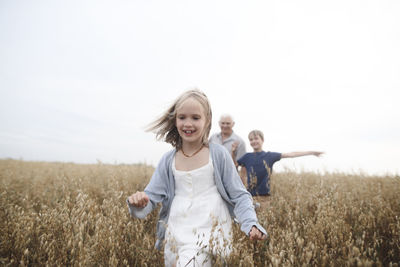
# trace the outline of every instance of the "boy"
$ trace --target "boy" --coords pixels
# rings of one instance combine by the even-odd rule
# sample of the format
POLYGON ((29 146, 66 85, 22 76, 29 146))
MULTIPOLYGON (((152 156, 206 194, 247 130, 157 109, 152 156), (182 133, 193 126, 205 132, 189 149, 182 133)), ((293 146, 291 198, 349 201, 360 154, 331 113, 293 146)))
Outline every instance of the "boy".
POLYGON ((262 148, 264 141, 264 136, 262 132, 258 130, 254 130, 249 133, 248 137, 253 151, 252 153, 247 153, 237 161, 237 164, 241 166, 241 170, 240 175, 244 185, 247 186, 249 192, 254 196, 270 196, 270 178, 272 171, 273 164, 283 158, 292 158, 310 155, 313 155, 318 157, 323 154, 323 152, 315 151, 306 151, 285 153, 271 152, 266 152, 262 150, 262 148), (247 183, 246 180, 246 173, 247 175, 247 183))

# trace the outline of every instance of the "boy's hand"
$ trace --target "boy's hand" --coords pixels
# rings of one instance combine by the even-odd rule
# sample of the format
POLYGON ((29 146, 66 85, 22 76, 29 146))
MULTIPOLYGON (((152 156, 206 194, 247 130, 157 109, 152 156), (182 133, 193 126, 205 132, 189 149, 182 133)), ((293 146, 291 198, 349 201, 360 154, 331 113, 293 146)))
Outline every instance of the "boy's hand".
POLYGON ((253 226, 249 234, 250 240, 264 240, 268 237, 260 231, 257 227, 253 226))
POLYGON ((140 208, 144 208, 147 204, 149 202, 149 198, 146 194, 145 192, 140 192, 138 191, 130 196, 129 196, 128 200, 130 204, 136 207, 140 208))
POLYGON ((325 153, 323 152, 318 151, 314 151, 311 153, 315 156, 319 157, 325 153))

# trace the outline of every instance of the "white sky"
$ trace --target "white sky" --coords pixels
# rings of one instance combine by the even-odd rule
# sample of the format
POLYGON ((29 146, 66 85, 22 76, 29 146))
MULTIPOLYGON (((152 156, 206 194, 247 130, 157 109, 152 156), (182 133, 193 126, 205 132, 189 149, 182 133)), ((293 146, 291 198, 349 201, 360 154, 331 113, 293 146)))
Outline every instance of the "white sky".
POLYGON ((168 144, 155 141, 154 134, 144 132, 144 127, 160 115, 177 96, 185 90, 196 87, 204 91, 211 101, 214 117, 211 133, 219 131, 217 122, 221 113, 231 113, 237 121, 234 130, 247 141, 247 151, 252 151, 246 137, 250 130, 261 129, 265 135, 264 150, 287 152, 302 150, 321 150, 327 153, 323 158, 308 157, 282 160, 274 166, 275 172, 283 169, 377 173, 399 173, 400 143, 400 110, 398 106, 400 91, 400 2, 396 0, 351 0, 207 1, 71 0, 67 1, 51 0, 2 0, 0 6, 0 158, 21 158, 26 160, 65 161, 88 163, 100 161, 108 163, 146 163, 156 165, 163 153, 171 148, 168 144))

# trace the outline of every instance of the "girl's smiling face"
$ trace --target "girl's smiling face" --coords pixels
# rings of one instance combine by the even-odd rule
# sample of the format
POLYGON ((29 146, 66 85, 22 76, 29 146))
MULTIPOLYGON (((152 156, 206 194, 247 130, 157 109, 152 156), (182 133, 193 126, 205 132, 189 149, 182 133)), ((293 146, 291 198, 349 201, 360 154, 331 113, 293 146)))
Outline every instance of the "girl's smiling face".
POLYGON ((176 125, 178 132, 182 139, 182 143, 190 143, 196 145, 202 143, 206 122, 206 118, 204 110, 202 106, 198 101, 193 98, 188 98, 177 108, 176 113, 176 125))
POLYGON ((254 151, 255 152, 260 152, 262 151, 262 147, 264 142, 260 136, 259 135, 251 134, 249 137, 250 144, 254 151))

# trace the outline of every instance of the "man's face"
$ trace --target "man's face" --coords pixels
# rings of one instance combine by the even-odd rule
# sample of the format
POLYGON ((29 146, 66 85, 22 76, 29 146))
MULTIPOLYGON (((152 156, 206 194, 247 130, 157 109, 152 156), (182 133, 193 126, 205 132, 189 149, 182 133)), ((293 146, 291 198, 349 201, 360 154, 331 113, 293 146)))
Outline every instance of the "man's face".
POLYGON ((229 135, 232 134, 232 129, 234 125, 234 123, 230 117, 222 117, 219 122, 219 125, 221 129, 221 133, 225 135, 229 135))

